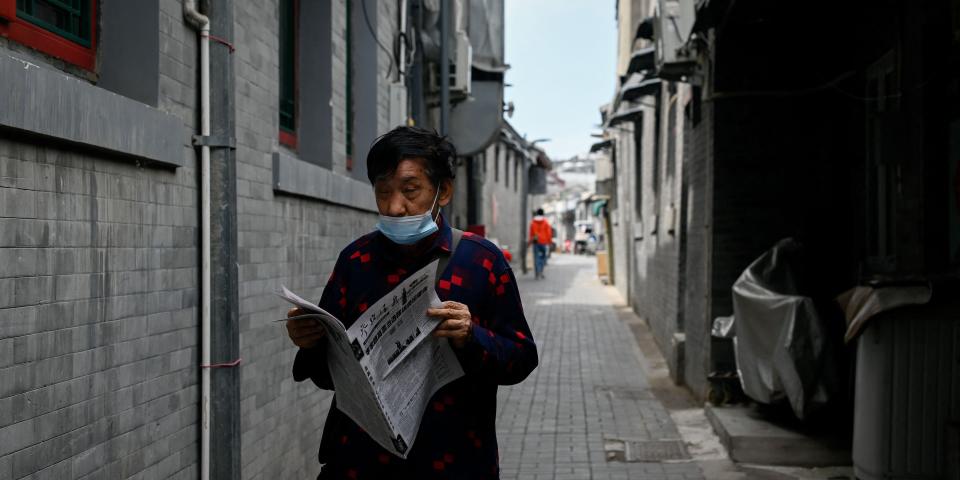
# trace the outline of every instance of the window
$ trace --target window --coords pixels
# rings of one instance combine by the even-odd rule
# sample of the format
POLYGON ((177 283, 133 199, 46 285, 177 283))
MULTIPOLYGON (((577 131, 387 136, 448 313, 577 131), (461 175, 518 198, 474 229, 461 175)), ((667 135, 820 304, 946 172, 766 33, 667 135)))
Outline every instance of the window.
POLYGON ((510 169, 510 161, 514 154, 511 150, 510 150, 505 158, 504 167, 504 175, 505 185, 508 189, 510 185, 510 179, 509 175, 510 169))
MULTIPOLYGON (((344 34, 343 54, 346 66, 343 113, 344 125, 342 134, 345 146, 346 159, 346 168, 354 178, 366 181, 366 165, 363 160, 380 133, 376 121, 363 121, 363 119, 376 119, 383 108, 379 101, 380 93, 384 91, 384 73, 378 59, 382 58, 380 43, 389 45, 390 40, 378 38, 378 32, 384 31, 377 26, 384 22, 391 22, 389 15, 380 19, 377 13, 385 2, 374 0, 346 0, 343 4, 346 11, 344 34)), ((331 4, 336 2, 322 1, 317 3, 331 4)))
POLYGON ((96 30, 94 22, 96 15, 96 0, 0 0, 0 35, 85 69, 94 70, 96 55, 96 30))
POLYGON ((634 149, 634 161, 635 201, 634 208, 635 218, 639 220, 643 215, 643 195, 644 191, 643 178, 643 144, 642 140, 644 129, 643 117, 641 114, 634 123, 633 133, 634 149))
POLYGON ((280 65, 279 77, 280 81, 279 116, 279 139, 282 144, 295 148, 297 144, 297 106, 298 100, 297 63, 297 34, 298 0, 280 0, 280 6, 279 45, 280 53, 279 57, 280 65))
POLYGON ((518 191, 519 183, 520 183, 519 176, 519 167, 521 159, 517 158, 514 164, 514 192, 518 191))
MULTIPOLYGON (((665 130, 666 126, 663 125, 664 107, 665 94, 661 93, 656 96, 656 107, 654 123, 654 152, 652 160, 651 175, 651 198, 652 210, 656 216, 660 209, 661 173, 662 155, 665 155, 667 146, 665 138, 668 134, 665 130)), ((670 106, 668 103, 665 108, 669 111, 670 106)))
POLYGON ((500 172, 501 155, 501 151, 498 146, 496 155, 493 160, 494 162, 494 176, 495 182, 499 182, 500 172))
POLYGON ((670 95, 670 99, 667 110, 668 115, 667 124, 667 155, 665 162, 666 178, 670 181, 675 177, 677 157, 677 121, 679 96, 676 85, 672 82, 669 89, 670 95))

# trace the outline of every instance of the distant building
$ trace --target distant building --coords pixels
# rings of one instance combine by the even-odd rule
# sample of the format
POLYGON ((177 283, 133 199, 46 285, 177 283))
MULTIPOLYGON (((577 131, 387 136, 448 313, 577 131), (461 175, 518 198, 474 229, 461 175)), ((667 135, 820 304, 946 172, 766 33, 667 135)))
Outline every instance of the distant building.
POLYGON ((568 159, 554 161, 550 180, 547 185, 546 195, 543 199, 543 207, 547 217, 557 231, 554 240, 558 248, 572 252, 579 221, 581 226, 593 220, 582 218, 585 213, 578 210, 585 198, 589 198, 594 192, 596 182, 595 165, 595 160, 592 155, 584 157, 575 156, 568 159))

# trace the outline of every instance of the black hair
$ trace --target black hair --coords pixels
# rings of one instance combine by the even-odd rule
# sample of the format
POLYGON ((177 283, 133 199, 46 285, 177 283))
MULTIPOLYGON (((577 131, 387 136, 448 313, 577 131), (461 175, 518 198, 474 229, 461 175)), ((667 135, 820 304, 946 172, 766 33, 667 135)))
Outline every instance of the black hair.
POLYGON ((426 173, 432 184, 438 189, 445 180, 455 178, 454 161, 456 157, 456 150, 453 144, 444 136, 439 135, 436 131, 417 127, 400 126, 381 136, 375 141, 367 156, 367 173, 369 181, 374 185, 376 181, 391 177, 402 159, 421 158, 426 159, 426 173))
POLYGON ((543 216, 544 214, 544 210, 542 208, 538 208, 536 211, 536 215, 543 216))

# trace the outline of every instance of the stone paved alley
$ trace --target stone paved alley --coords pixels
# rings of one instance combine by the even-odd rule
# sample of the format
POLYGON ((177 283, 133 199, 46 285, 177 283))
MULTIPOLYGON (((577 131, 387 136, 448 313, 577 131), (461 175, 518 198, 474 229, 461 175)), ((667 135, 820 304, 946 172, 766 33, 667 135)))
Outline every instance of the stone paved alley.
POLYGON ((650 444, 644 441, 680 440, 678 429, 664 405, 654 395, 641 362, 641 355, 630 329, 618 316, 616 305, 619 301, 612 289, 601 284, 595 273, 595 257, 557 256, 552 258, 546 270, 546 280, 536 282, 531 275, 518 275, 526 313, 540 350, 540 366, 527 380, 517 386, 500 388, 498 425, 503 479, 675 479, 703 478, 699 466, 691 461, 645 462, 624 462, 622 442, 642 442, 633 445, 667 448, 674 442, 650 444), (613 447, 610 451, 615 460, 608 461, 605 446, 613 447))

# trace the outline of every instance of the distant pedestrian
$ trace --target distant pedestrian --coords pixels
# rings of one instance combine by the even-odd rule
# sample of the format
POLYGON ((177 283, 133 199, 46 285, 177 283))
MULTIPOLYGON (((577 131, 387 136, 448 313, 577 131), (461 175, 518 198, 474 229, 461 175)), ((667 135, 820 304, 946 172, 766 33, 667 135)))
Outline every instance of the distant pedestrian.
POLYGON ((535 277, 539 279, 545 278, 543 272, 545 264, 548 248, 553 242, 552 228, 549 222, 544 216, 544 212, 542 208, 536 210, 535 215, 531 221, 529 229, 529 239, 528 243, 532 245, 534 254, 535 277))
MULTIPOLYGON (((537 348, 524 315, 515 277, 500 248, 480 236, 452 229, 439 210, 454 198, 454 145, 434 132, 412 127, 399 127, 376 140, 367 157, 368 176, 380 215, 377 230, 354 241, 341 252, 318 304, 350 327, 370 305, 429 263, 445 256, 449 262, 438 278, 437 293, 443 304, 425 312, 442 320, 433 335, 448 339, 466 375, 440 388, 426 406, 418 434, 406 460, 390 454, 336 406, 340 396, 336 394, 325 420, 318 458, 323 465, 319 479, 499 479, 499 455, 495 426, 498 385, 513 385, 525 379, 538 364, 537 348)), ((292 319, 287 322, 289 337, 300 348, 293 365, 294 381, 312 380, 320 389, 335 390, 326 356, 326 333, 313 319, 292 319)), ((287 316, 297 316, 303 312, 293 308, 287 316)))

